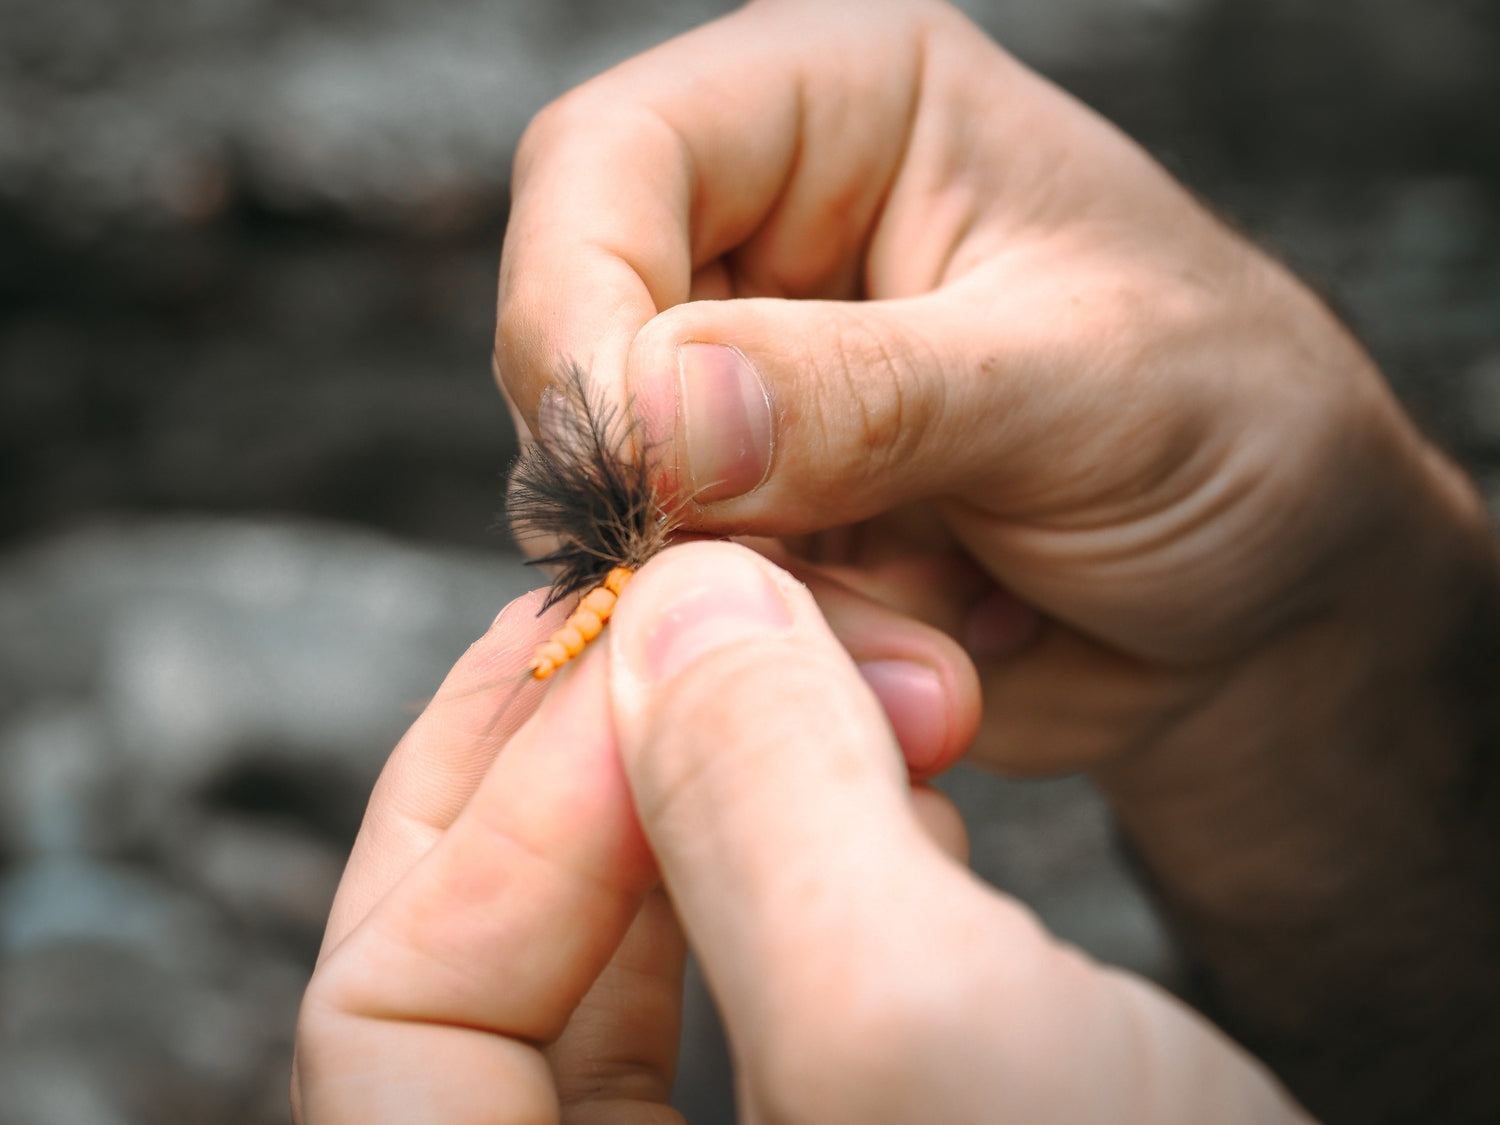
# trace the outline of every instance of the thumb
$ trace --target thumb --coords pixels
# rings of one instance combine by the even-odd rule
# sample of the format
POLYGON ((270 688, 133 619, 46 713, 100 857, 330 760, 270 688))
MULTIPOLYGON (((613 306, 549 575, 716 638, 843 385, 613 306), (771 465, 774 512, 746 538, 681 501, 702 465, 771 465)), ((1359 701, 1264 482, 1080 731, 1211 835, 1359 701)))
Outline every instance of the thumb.
POLYGON ((756 298, 681 304, 653 318, 636 336, 627 364, 632 409, 662 461, 667 492, 709 507, 698 524, 787 535, 857 521, 910 500, 941 494, 971 479, 992 453, 998 384, 983 377, 984 357, 968 355, 975 332, 949 293, 895 300, 858 302, 756 298))
POLYGON ((825 625, 807 591, 763 558, 732 544, 700 541, 668 550, 643 568, 622 596, 610 628, 610 692, 617 742, 639 820, 727 1026, 748 1092, 769 1101, 765 1119, 837 1121, 986 1120, 1002 1117, 1035 1122, 1309 1123, 1265 1071, 1199 1018, 1143 982, 1098 967, 1053 942, 1022 907, 984 889, 929 841, 912 810, 899 751, 876 701, 825 625))
POLYGON ((912 810, 905 765, 880 706, 823 621, 810 595, 792 577, 743 547, 717 542, 695 542, 668 550, 641 570, 622 597, 610 627, 611 689, 619 745, 636 808, 680 917, 732 1028, 765 1027, 772 991, 797 988, 788 971, 814 973, 847 950, 850 936, 868 929, 863 913, 887 908, 892 874, 913 864, 953 866, 930 842, 912 810))

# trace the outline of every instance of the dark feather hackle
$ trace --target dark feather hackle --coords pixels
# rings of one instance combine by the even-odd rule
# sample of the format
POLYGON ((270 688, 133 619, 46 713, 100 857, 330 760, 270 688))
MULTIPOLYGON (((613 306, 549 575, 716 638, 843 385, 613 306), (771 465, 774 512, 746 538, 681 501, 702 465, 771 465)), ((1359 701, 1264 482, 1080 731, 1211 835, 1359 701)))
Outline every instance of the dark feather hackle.
POLYGON ((568 407, 558 411, 558 430, 524 448, 511 471, 507 495, 507 517, 514 535, 523 543, 537 538, 556 545, 547 554, 530 559, 530 563, 558 568, 543 609, 601 584, 611 569, 620 565, 635 571, 664 546, 675 522, 672 514, 663 509, 652 483, 651 452, 636 421, 591 389, 580 367, 566 363, 557 385, 568 407))

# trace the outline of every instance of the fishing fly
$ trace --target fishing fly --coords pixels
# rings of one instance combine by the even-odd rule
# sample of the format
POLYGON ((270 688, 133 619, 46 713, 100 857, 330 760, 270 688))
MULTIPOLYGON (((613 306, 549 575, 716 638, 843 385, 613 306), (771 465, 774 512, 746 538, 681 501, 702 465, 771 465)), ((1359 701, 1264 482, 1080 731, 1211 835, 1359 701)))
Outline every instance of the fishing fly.
POLYGON ((507 516, 514 534, 522 542, 541 540, 551 548, 529 562, 558 568, 542 612, 572 595, 582 595, 566 622, 538 647, 528 670, 532 678, 543 681, 574 657, 603 629, 621 592, 636 570, 664 547, 678 522, 679 505, 664 507, 653 484, 654 464, 639 423, 591 389, 581 368, 568 362, 557 385, 561 408, 548 413, 557 422, 521 453, 511 472, 507 495, 507 516))

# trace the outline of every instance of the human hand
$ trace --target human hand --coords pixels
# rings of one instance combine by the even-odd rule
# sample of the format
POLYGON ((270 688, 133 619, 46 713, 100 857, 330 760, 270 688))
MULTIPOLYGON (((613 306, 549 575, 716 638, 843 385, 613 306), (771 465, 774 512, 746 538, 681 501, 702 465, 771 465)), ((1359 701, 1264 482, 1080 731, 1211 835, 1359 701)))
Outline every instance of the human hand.
POLYGON ((932 838, 959 839, 939 797, 908 788, 908 769, 875 700, 808 593, 763 559, 730 544, 698 543, 672 549, 643 569, 623 595, 610 626, 496 756, 488 728, 497 695, 468 691, 470 681, 514 665, 531 639, 518 608, 473 648, 397 752, 376 790, 302 1014, 297 1058, 298 1119, 305 1125, 352 1122, 668 1121, 685 929, 725 1016, 747 1120, 839 1122, 986 1121, 1147 1123, 1307 1121, 1263 1071, 1211 1027, 1153 988, 1054 943, 1021 906, 978 883, 932 838))
POLYGON ((1015 771, 1108 770, 1126 759, 1170 760, 1170 773, 1255 715, 1247 678, 1288 675, 1283 657, 1317 627, 1369 649, 1444 613, 1408 545, 1451 542, 1453 525, 1477 526, 1474 499, 1407 423, 1361 350, 1302 285, 1219 223, 1118 131, 1000 51, 955 11, 934 3, 818 3, 760 2, 635 59, 570 93, 539 116, 520 147, 501 277, 496 367, 524 425, 532 427, 559 356, 573 357, 647 425, 694 530, 784 537, 854 585, 965 640, 980 663, 986 706, 976 757, 1015 771))
MULTIPOLYGON (((536 617, 546 591, 536 591, 512 603, 458 662, 426 709, 398 745, 379 778, 333 905, 302 1029, 292 1086, 294 1109, 302 1120, 328 1120, 302 1108, 310 1066, 318 1089, 329 1087, 317 1074, 359 1073, 381 1064, 388 1039, 379 1026, 354 1021, 352 1034, 344 1035, 348 1012, 332 1011, 319 999, 342 972, 325 966, 379 906, 384 913, 380 933, 421 919, 387 904, 403 881, 463 876, 471 840, 484 835, 472 812, 462 831, 454 831, 483 780, 503 806, 508 788, 574 790, 568 812, 602 832, 624 875, 655 869, 619 819, 618 764, 598 759, 615 745, 593 696, 577 707, 578 692, 564 676, 543 718, 527 726, 542 696, 542 684, 517 678, 537 646, 560 622, 563 606, 536 617), (426 876, 407 876, 440 844, 459 855, 450 862, 428 862, 426 876), (501 746, 510 765, 494 768, 501 746), (589 819, 589 809, 601 810, 597 823, 589 819)), ((808 586, 827 622, 882 708, 914 782, 948 769, 967 746, 977 720, 978 690, 970 662, 950 639, 815 574, 808 586)), ((661 1005, 658 987, 673 1006, 680 984, 681 941, 669 911, 653 898, 642 905, 630 935, 613 956, 626 967, 607 970, 597 988, 606 997, 621 978, 629 985, 608 1010, 623 1013, 633 1004, 661 1005), (639 977, 631 967, 644 962, 656 968, 639 977)), ((914 806, 939 837, 963 836, 950 807, 919 791, 914 806)), ((595 1021, 596 1002, 586 1001, 568 1018, 572 1034, 587 1036, 595 1021)), ((445 1101, 411 1092, 401 1104, 418 1104, 441 1120, 445 1101)), ((665 1051, 668 1068, 676 1046, 670 1023, 651 1042, 665 1051)), ((401 1087, 411 1076, 410 1069, 394 1071, 384 1089, 401 1087)), ((349 1093, 333 1093, 330 1103, 347 1110, 349 1093)), ((626 1052, 651 1049, 632 1039, 618 1046, 626 1052)), ((356 978, 370 963, 364 954, 355 954, 356 978)), ((448 1037, 430 1035, 439 1052, 448 1037)), ((407 1040, 398 1033, 394 1049, 403 1051, 407 1040)), ((340 953, 337 964, 348 964, 352 956, 340 953)))
POLYGON ((1481 1121, 1495 1117, 1495 878, 1481 857, 1496 855, 1493 672, 1500 639, 1500 569, 1479 497, 1407 421, 1356 344, 1306 288, 1219 223, 1119 132, 1005 55, 951 9, 934 3, 818 3, 760 2, 606 73, 543 111, 520 148, 501 276, 496 365, 522 428, 534 428, 558 357, 572 357, 645 424, 695 530, 784 537, 767 549, 803 576, 821 572, 963 640, 981 670, 985 709, 973 759, 1017 772, 1086 768, 1100 783, 1221 1018, 1325 1118, 1369 1122, 1436 1105, 1481 1121))

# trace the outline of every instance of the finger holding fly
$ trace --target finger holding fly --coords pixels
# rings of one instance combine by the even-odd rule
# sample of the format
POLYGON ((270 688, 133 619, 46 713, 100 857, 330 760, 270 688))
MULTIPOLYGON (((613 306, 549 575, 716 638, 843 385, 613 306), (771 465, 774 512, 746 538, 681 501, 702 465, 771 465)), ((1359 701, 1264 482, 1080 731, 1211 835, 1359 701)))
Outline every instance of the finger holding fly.
POLYGON ((560 607, 538 615, 548 591, 540 588, 512 601, 455 664, 434 696, 391 753, 374 789, 331 911, 320 957, 333 948, 458 817, 503 746, 535 711, 543 695, 542 687, 523 671, 536 648, 564 617, 560 607))
POLYGON ((605 652, 585 654, 495 758, 451 824, 395 879, 356 925, 328 948, 306 993, 300 1020, 296 1086, 305 1120, 406 1121, 412 1105, 422 1105, 424 1119, 455 1121, 556 1120, 556 1089, 539 1046, 557 1038, 618 951, 658 875, 634 811, 608 712, 605 652), (477 1085, 464 1077, 476 1072, 492 1080, 477 1085))

